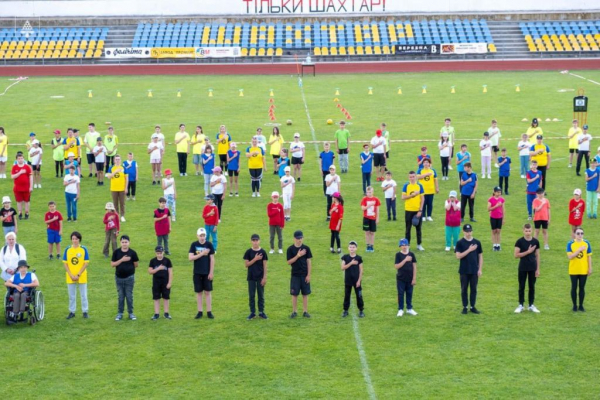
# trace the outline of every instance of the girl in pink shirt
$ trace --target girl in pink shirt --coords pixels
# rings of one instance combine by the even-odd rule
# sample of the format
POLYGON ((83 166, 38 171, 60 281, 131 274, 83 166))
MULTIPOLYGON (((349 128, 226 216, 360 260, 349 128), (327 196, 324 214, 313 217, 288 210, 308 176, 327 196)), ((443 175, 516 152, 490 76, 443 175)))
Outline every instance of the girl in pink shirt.
POLYGON ((502 189, 499 187, 495 187, 494 190, 493 195, 488 201, 488 210, 490 213, 490 218, 491 228, 492 232, 491 235, 493 246, 493 251, 500 251, 501 247, 500 245, 501 239, 501 230, 503 221, 504 213, 504 204, 505 200, 502 197, 502 189))
POLYGON ((449 194, 449 198, 445 202, 446 215, 445 222, 445 232, 446 244, 445 251, 450 251, 451 245, 455 247, 459 237, 461 221, 461 206, 460 202, 457 198, 457 192, 453 190, 449 194))

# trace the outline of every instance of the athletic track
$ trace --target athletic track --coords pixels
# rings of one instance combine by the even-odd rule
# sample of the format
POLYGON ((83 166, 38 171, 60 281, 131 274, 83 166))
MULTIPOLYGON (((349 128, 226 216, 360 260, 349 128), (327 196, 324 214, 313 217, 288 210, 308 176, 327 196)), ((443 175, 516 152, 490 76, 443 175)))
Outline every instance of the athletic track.
MULTIPOLYGON (((151 64, 91 65, 62 65, 0 66, 0 76, 85 76, 108 75, 239 75, 243 74, 258 75, 297 74, 297 63, 256 63, 240 64, 151 64)), ((561 70, 574 68, 578 70, 593 69, 600 69, 600 59, 576 59, 521 60, 480 60, 458 61, 422 61, 384 62, 316 63, 316 74, 367 73, 429 72, 506 71, 561 70)))

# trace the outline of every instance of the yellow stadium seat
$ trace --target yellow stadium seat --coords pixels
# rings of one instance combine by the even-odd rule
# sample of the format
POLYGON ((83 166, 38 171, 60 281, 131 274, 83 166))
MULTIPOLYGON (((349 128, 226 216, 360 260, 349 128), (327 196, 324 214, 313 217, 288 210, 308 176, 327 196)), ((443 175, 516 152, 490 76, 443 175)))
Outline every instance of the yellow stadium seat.
POLYGON ((5 50, 0 50, 0 59, 4 58, 5 56, 5 52, 6 54, 5 50))
POLYGON ((85 49, 83 50, 87 49, 88 43, 86 40, 82 40, 79 45, 79 49, 85 49))
POLYGON ((321 54, 324 56, 328 56, 329 54, 329 50, 328 48, 323 46, 321 49, 321 54))
POLYGON ((7 50, 5 54, 4 58, 9 59, 11 59, 13 54, 13 50, 7 50))
POLYGON ((87 52, 86 52, 84 57, 90 59, 88 58, 93 58, 94 52, 94 50, 88 49, 87 52))
POLYGON ((63 49, 70 49, 72 45, 72 42, 70 40, 66 40, 63 45, 63 49))
POLYGON ((286 43, 285 41, 286 44, 290 44, 291 46, 292 42, 293 44, 292 39, 286 39, 286 43))
POLYGON ((79 51, 75 49, 71 49, 68 53, 68 58, 75 58, 78 52, 79 51))
POLYGON ((13 50, 15 50, 17 46, 17 42, 15 41, 11 41, 9 44, 8 49, 13 50))
POLYGON ((356 49, 356 54, 359 55, 364 55, 364 50, 362 46, 357 46, 356 49))
POLYGON ((274 54, 274 49, 272 48, 268 48, 270 49, 267 49, 266 55, 272 57, 274 54))
POLYGON ((44 54, 44 58, 52 58, 53 56, 53 50, 46 50, 44 54))
POLYGON ((9 46, 9 42, 7 41, 3 41, 0 45, 0 50, 7 50, 9 46))
POLYGON ((29 57, 29 50, 23 50, 21 53, 20 57, 18 57, 24 59, 29 57))
POLYGON ((73 40, 71 43, 71 49, 77 49, 75 50, 79 49, 80 43, 78 40, 73 40))
POLYGON ((68 56, 69 51, 65 49, 61 50, 59 57, 62 58, 67 58, 68 56))
POLYGON ((389 55, 390 53, 389 46, 383 46, 382 49, 384 55, 389 55))
POLYGON ((365 54, 367 55, 371 55, 373 54, 372 47, 370 46, 365 46, 365 54))
POLYGON ((281 56, 283 55, 283 51, 282 48, 277 48, 275 54, 277 56, 281 56))
POLYGON ((302 31, 298 29, 298 30, 295 31, 295 36, 293 37, 297 40, 298 40, 302 39, 302 31))
POLYGON ((26 50, 30 50, 32 48, 33 42, 31 41, 26 41, 24 45, 24 49, 26 50))
POLYGON ((41 44, 40 41, 34 41, 32 45, 32 49, 36 50, 40 49, 41 44))
POLYGON ((102 55, 102 49, 96 49, 94 53, 94 58, 100 58, 102 55))
POLYGON ((320 29, 322 30, 320 31, 324 31, 328 30, 328 26, 326 24, 322 24, 320 29))
POLYGON ((315 56, 320 56, 321 54, 321 49, 319 47, 315 47, 313 51, 315 56))
POLYGON ((249 56, 254 57, 257 55, 257 49, 255 48, 251 48, 249 52, 249 56))
POLYGON ((25 44, 26 43, 22 41, 18 41, 16 47, 17 50, 21 50, 24 49, 25 44))
POLYGON ((311 26, 308 24, 306 24, 304 28, 305 31, 311 31, 311 26))
POLYGON ((259 27, 260 32, 261 31, 266 31, 266 26, 262 25, 259 27))
POLYGON ((530 52, 534 52, 538 50, 537 49, 535 45, 533 44, 532 44, 528 45, 528 47, 530 52))
POLYGON ((248 55, 248 49, 246 48, 242 48, 241 51, 241 55, 245 57, 246 56, 248 55))
POLYGON ((63 49, 64 45, 64 41, 60 40, 59 40, 55 42, 57 43, 56 44, 55 49, 59 50, 63 49))
POLYGON ((36 58, 37 54, 38 51, 36 50, 31 50, 28 57, 30 59, 36 58))
POLYGON ((494 53, 496 53, 497 50, 494 44, 489 44, 488 47, 489 52, 494 53))
POLYGON ((54 41, 49 41, 47 45, 47 49, 52 50, 54 50, 56 46, 56 42, 54 41))
POLYGON ((20 50, 14 50, 12 57, 14 59, 16 59, 20 58, 21 52, 20 50))
POLYGON ((311 44, 311 40, 310 38, 306 38, 304 42, 305 44, 309 45, 311 44))
POLYGON ((373 53, 377 55, 378 55, 382 54, 381 47, 379 46, 374 46, 373 49, 373 53))
POLYGON ((330 50, 330 55, 335 56, 339 55, 338 54, 338 49, 336 47, 332 47, 330 50))
POLYGON ((347 55, 346 47, 342 46, 338 48, 338 51, 339 55, 347 55))
POLYGON ((287 25, 286 26, 286 31, 292 31, 293 29, 291 25, 289 24, 287 25))
POLYGON ((260 56, 265 56, 266 52, 265 48, 259 48, 258 51, 257 55, 260 56))
POLYGON ((44 58, 45 52, 45 50, 39 50, 37 53, 36 58, 40 59, 43 58, 44 58))

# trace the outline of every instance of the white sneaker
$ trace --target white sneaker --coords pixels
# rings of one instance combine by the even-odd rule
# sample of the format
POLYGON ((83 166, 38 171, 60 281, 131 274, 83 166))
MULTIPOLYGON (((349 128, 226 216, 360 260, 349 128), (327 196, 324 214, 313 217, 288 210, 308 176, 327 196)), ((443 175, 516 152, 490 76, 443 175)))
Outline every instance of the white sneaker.
POLYGON ((124 216, 121 217, 121 222, 126 222, 126 221, 124 216))
POLYGON ((525 175, 520 175, 520 176, 523 180, 525 177, 525 175))
POLYGON ((281 249, 279 249, 278 252, 279 254, 283 254, 283 250, 281 249))
POLYGON ((252 197, 256 197, 256 193, 254 191, 252 194, 252 197))
POLYGON ((432 217, 428 216, 427 219, 429 221, 433 221, 432 217))
POLYGON ((519 305, 515 310, 514 312, 517 313, 521 313, 524 309, 523 305, 519 305))
POLYGON ((450 164, 448 167, 449 170, 453 170, 453 168, 450 164))
POLYGON ((256 194, 256 197, 261 197, 260 193, 258 191, 256 194))
POLYGON ((37 188, 37 184, 34 184, 33 187, 35 190, 37 188))
POLYGON ((491 179, 491 174, 488 174, 487 177, 489 179, 491 179))
POLYGON ((177 220, 175 219, 177 218, 173 217, 171 218, 172 222, 175 222, 177 220))
POLYGON ((550 250, 550 249, 549 245, 545 245, 544 248, 544 250, 550 250))
POLYGON ((445 251, 447 252, 450 251, 450 247, 445 247, 445 251))
POLYGON ((419 314, 415 311, 413 310, 415 309, 408 309, 406 312, 406 313, 414 316, 418 315, 419 314))
POLYGON ((421 251, 424 251, 425 250, 422 245, 418 244, 420 245, 417 245, 417 249, 421 251))
POLYGON ((528 307, 528 310, 535 313, 540 313, 540 311, 534 306, 536 305, 532 305, 528 307))
POLYGON ((38 184, 38 188, 40 188, 41 190, 42 186, 41 184, 40 184, 38 184))
POLYGON ((404 313, 404 311, 402 310, 398 310, 397 315, 397 317, 402 317, 404 313))
POLYGON ((274 250, 272 248, 269 252, 269 254, 274 254, 274 250))
POLYGON ((426 221, 426 217, 422 217, 422 221, 425 222, 426 221))
POLYGON ((568 165, 568 168, 572 168, 572 164, 570 162, 568 165))

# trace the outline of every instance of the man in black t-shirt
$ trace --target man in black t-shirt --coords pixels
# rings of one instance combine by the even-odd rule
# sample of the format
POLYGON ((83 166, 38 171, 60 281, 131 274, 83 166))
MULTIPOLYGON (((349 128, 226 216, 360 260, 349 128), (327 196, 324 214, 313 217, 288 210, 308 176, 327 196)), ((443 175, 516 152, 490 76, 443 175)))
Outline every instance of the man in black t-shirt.
POLYGON ((189 250, 188 259, 194 263, 193 274, 194 290, 197 295, 197 314, 195 319, 200 319, 203 315, 203 295, 206 299, 207 317, 213 320, 212 307, 212 298, 211 293, 213 289, 214 266, 215 262, 214 257, 215 252, 212 243, 206 240, 206 230, 200 227, 197 231, 197 236, 198 240, 192 243, 189 250))
POLYGON ((153 277, 153 282, 152 289, 154 304, 154 314, 151 320, 156 320, 159 318, 160 308, 160 299, 163 299, 164 318, 171 319, 169 312, 169 307, 170 291, 172 283, 173 274, 171 261, 168 258, 164 257, 165 252, 163 246, 156 246, 155 251, 156 257, 150 260, 148 271, 153 277))
POLYGON ((521 313, 524 308, 524 301, 525 283, 528 282, 528 289, 529 305, 528 310, 537 313, 541 312, 534 306, 535 292, 535 288, 536 278, 539 277, 540 269, 540 244, 538 240, 532 236, 532 228, 531 224, 525 224, 523 228, 524 236, 516 241, 514 252, 515 258, 519 258, 518 274, 519 288, 518 292, 519 300, 519 305, 514 313, 521 313))
POLYGON ((263 319, 267 319, 264 309, 264 287, 267 281, 267 265, 268 257, 266 251, 260 247, 260 238, 258 234, 253 234, 251 237, 252 247, 246 251, 243 258, 247 272, 247 276, 249 295, 250 314, 246 319, 251 320, 256 317, 255 298, 255 294, 258 293, 258 301, 259 317, 263 319))
POLYGON ((122 235, 120 239, 121 248, 114 250, 111 261, 111 265, 115 270, 115 277, 118 294, 118 312, 115 321, 121 321, 124 311, 124 301, 127 300, 127 306, 129 315, 129 319, 133 320, 137 319, 133 312, 134 308, 133 303, 133 291, 135 280, 135 271, 139 263, 139 259, 137 253, 130 248, 130 239, 128 235, 122 235))
POLYGON ((416 285, 417 269, 417 260, 415 254, 409 251, 409 240, 405 238, 399 241, 400 252, 396 253, 395 262, 395 267, 397 271, 396 279, 398 298, 398 308, 397 317, 402 317, 404 313, 404 297, 406 293, 406 303, 407 309, 406 313, 415 316, 419 314, 413 309, 412 299, 414 286, 416 285))
POLYGON ((347 317, 352 290, 354 288, 357 304, 359 311, 359 317, 363 318, 365 315, 363 311, 364 307, 364 303, 362 293, 363 261, 362 257, 356 254, 357 244, 355 241, 351 241, 348 247, 349 253, 341 257, 341 268, 344 272, 345 292, 342 317, 347 317))
POLYGON ((471 312, 475 314, 480 314, 476 307, 477 290, 478 280, 482 273, 483 262, 482 247, 480 241, 472 237, 472 226, 469 224, 464 224, 463 229, 464 237, 457 242, 455 249, 456 258, 460 260, 459 270, 461 286, 461 294, 463 307, 462 314, 467 314, 469 302, 471 307, 471 312), (470 296, 468 296, 468 290, 470 286, 470 296))
POLYGON ((311 262, 312 256, 310 248, 303 244, 303 232, 299 230, 294 232, 294 244, 287 249, 287 262, 291 267, 291 272, 290 293, 292 296, 293 311, 290 317, 293 318, 297 317, 297 304, 298 296, 301 292, 303 299, 303 317, 310 318, 308 311, 308 296, 311 292, 310 282, 312 266, 311 262))

